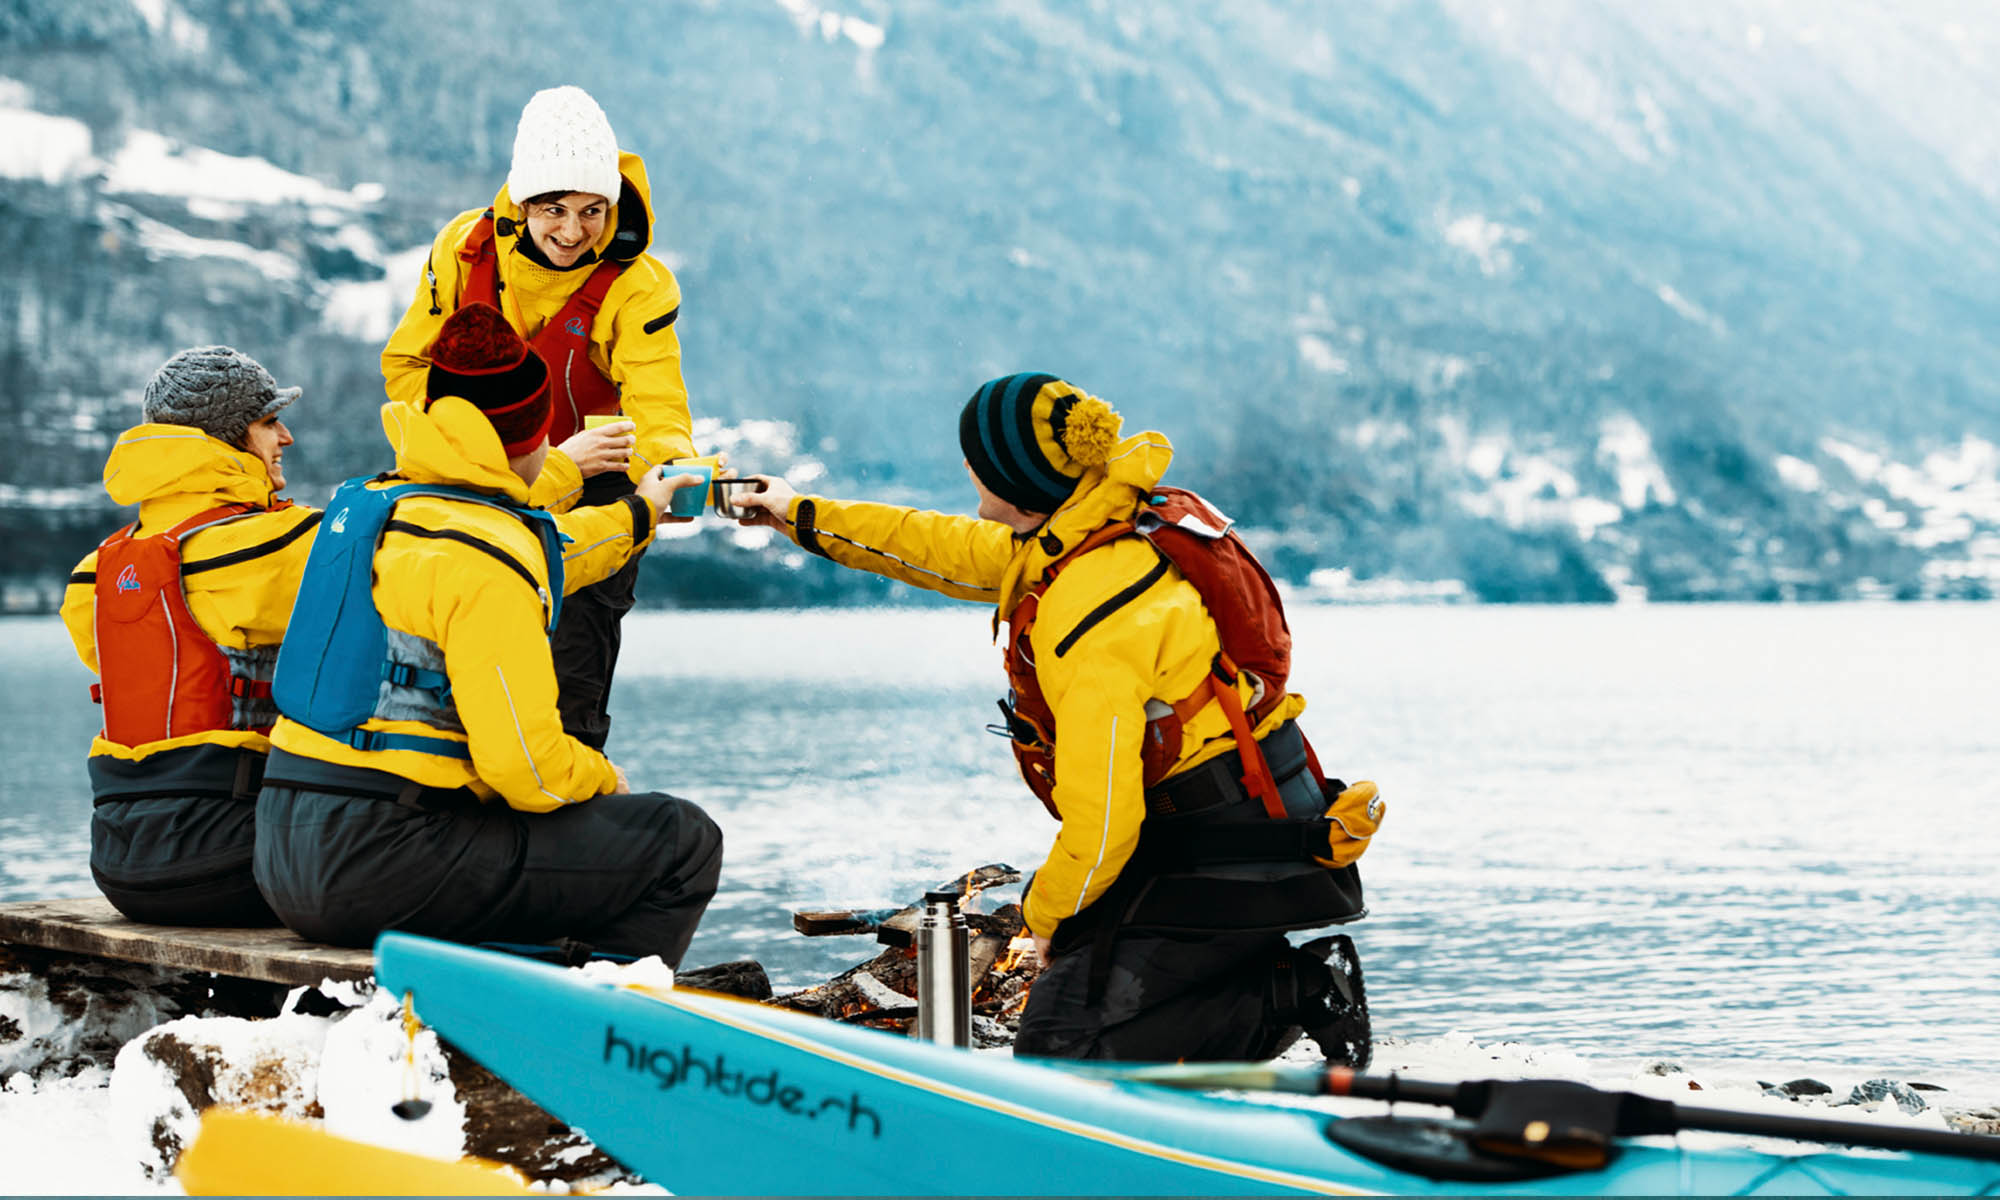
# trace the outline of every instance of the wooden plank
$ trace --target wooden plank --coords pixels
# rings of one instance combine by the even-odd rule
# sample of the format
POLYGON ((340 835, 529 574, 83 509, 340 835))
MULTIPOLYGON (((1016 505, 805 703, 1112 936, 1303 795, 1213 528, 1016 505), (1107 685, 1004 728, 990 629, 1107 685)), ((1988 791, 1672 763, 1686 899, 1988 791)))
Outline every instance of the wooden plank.
POLYGON ((793 913, 793 924, 795 931, 809 937, 845 935, 875 932, 884 920, 899 911, 890 907, 870 910, 847 909, 798 911, 793 913))
POLYGON ((373 976, 373 951, 314 944, 283 928, 206 928, 148 925, 127 920, 100 896, 85 899, 0 903, 0 941, 95 957, 200 971, 296 986, 313 986, 324 980, 367 980, 373 976))

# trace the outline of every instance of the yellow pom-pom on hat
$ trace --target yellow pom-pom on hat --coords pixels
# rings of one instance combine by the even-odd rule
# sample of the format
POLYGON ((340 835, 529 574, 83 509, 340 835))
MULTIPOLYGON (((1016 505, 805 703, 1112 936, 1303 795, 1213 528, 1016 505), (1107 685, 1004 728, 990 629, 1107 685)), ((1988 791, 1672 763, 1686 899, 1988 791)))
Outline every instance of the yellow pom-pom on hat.
POLYGON ((1087 470, 1107 464, 1117 443, 1122 420, 1108 403, 1051 374, 1022 373, 991 380, 974 393, 960 414, 960 442, 965 457, 982 484, 993 493, 1026 512, 1049 513, 1062 506, 1087 470))
POLYGON ((1061 440, 1073 461, 1086 468, 1100 466, 1108 461, 1122 427, 1122 418, 1109 404, 1095 396, 1081 394, 1067 416, 1061 440))

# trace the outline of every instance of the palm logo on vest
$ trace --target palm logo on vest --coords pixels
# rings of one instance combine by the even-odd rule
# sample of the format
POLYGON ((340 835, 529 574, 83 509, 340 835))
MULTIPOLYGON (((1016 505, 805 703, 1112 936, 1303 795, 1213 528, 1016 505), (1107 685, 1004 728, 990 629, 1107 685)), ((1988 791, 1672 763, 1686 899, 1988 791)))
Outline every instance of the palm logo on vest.
POLYGON ((127 564, 116 578, 117 589, 121 592, 137 591, 141 589, 141 585, 135 564, 127 564))
POLYGON ((581 317, 571 316, 565 322, 564 326, 565 332, 571 336, 580 338, 584 336, 586 331, 581 317))
POLYGON ((331 532, 338 533, 344 533, 346 526, 346 519, 350 509, 343 507, 330 523, 328 527, 331 532))

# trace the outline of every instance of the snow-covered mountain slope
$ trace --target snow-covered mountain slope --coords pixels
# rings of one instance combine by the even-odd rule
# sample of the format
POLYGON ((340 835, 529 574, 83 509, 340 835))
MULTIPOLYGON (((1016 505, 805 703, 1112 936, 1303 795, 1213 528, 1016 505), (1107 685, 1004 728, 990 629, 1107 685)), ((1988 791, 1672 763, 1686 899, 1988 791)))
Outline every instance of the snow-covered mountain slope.
POLYGON ((0 422, 38 453, 10 461, 3 481, 18 487, 85 483, 150 367, 184 343, 230 340, 326 398, 296 455, 299 476, 321 484, 377 461, 375 350, 414 282, 414 257, 444 217, 485 200, 504 173, 517 106, 535 86, 584 82, 653 168, 659 252, 682 278, 687 376, 699 416, 787 420, 831 468, 827 488, 961 501, 950 415, 981 379, 1025 367, 1061 372, 1177 439, 1177 474, 1259 528, 1283 574, 1508 600, 1985 594, 2000 585, 1991 447, 2000 436, 2000 140, 1992 131, 2000 21, 1982 4, 1698 0, 1686 5, 1510 0, 1125 5, 1017 0, 970 9, 938 0, 607 6, 580 19, 508 0, 478 24, 445 5, 378 2, 240 16, 221 0, 147 0, 130 8, 25 0, 0 21, 0 177, 34 229, 0 265, 0 422))

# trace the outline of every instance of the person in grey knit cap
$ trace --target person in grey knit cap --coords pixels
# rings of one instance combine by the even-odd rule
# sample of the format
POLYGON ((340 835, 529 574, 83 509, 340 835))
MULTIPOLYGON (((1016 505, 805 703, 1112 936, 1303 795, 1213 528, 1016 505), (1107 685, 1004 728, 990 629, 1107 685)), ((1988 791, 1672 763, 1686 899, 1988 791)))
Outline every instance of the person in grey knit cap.
POLYGON ((98 676, 90 691, 104 718, 86 761, 92 790, 91 867, 95 883, 118 910, 137 921, 183 925, 268 925, 277 923, 251 875, 255 806, 275 715, 269 683, 321 513, 277 498, 285 484, 281 457, 294 440, 278 414, 299 397, 252 358, 225 345, 185 349, 159 368, 144 389, 144 422, 120 434, 103 469, 104 488, 116 504, 137 507, 137 520, 110 535, 76 567, 65 594, 62 617, 82 663, 98 676))
MULTIPOLYGON (((234 447, 256 450, 248 442, 253 429, 295 401, 302 394, 299 387, 280 388, 269 371, 248 355, 229 346, 215 345, 182 350, 159 368, 145 386, 144 411, 146 422, 190 426, 234 447)), ((283 487, 282 478, 273 478, 276 487, 283 487)))

